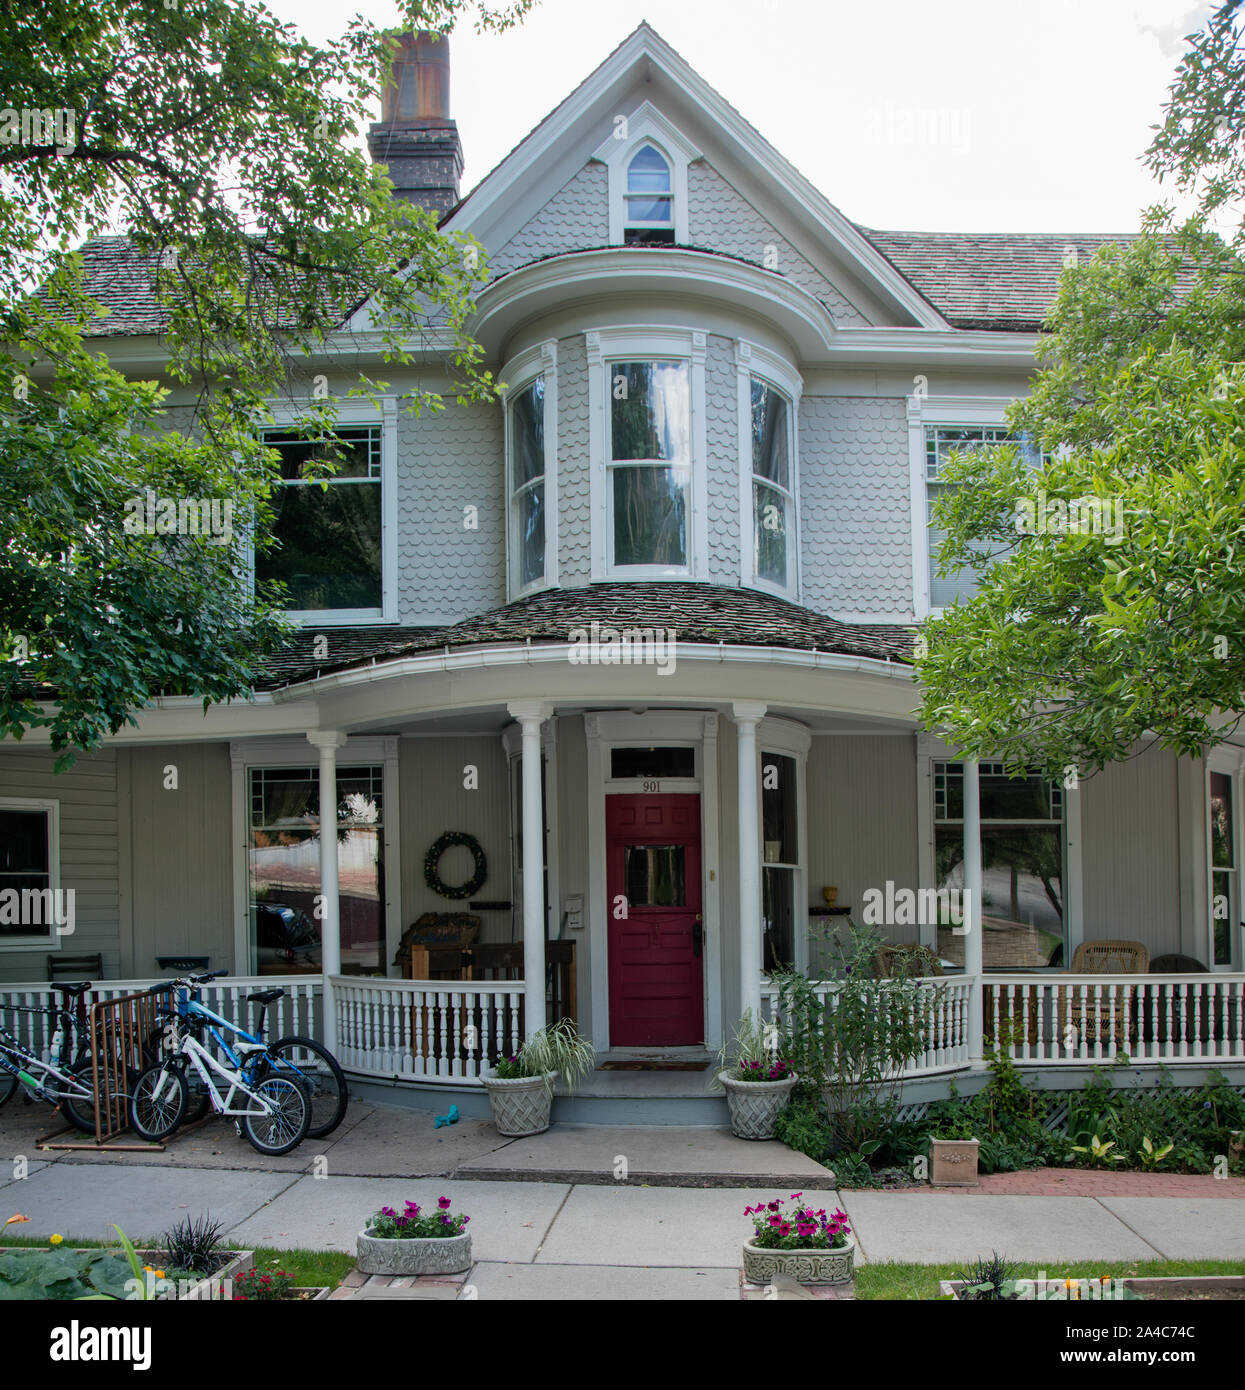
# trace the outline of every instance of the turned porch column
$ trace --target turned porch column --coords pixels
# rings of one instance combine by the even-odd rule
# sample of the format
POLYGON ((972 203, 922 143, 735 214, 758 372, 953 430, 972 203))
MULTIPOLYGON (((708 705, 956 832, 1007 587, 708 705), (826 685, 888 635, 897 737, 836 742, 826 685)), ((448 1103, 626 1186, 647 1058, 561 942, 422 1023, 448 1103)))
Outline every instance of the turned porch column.
POLYGON ((737 733, 738 773, 738 829, 741 1014, 751 1010, 755 1019, 761 1015, 761 979, 763 971, 763 946, 760 827, 759 822, 760 792, 757 727, 767 710, 766 704, 757 702, 737 702, 731 707, 737 733))
POLYGON ((979 767, 976 759, 964 759, 963 764, 963 836, 965 899, 962 928, 966 928, 964 971, 970 982, 968 1010, 968 1039, 970 1064, 980 1064, 983 1056, 983 1001, 982 864, 979 767))
POLYGON ((508 711, 521 727, 521 746, 523 914, 525 1037, 530 1038, 545 1025, 545 963, 546 913, 545 909, 541 726, 552 713, 551 705, 534 701, 521 701, 508 704, 508 711))
POLYGON ((322 1029, 325 1046, 332 1052, 337 1048, 337 1022, 330 977, 341 974, 340 915, 337 830, 337 795, 336 778, 337 750, 347 743, 347 735, 336 731, 317 730, 306 733, 308 740, 319 752, 320 920, 322 960, 322 1029))

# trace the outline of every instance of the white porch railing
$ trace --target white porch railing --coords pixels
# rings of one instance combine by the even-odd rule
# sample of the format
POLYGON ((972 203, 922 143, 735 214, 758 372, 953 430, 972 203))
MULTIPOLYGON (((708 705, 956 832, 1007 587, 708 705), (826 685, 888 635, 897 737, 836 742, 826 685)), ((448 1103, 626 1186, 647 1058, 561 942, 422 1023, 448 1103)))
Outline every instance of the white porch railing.
POLYGON ((335 976, 330 980, 337 1021, 338 1058, 344 1069, 373 1077, 476 1085, 482 1068, 490 1056, 516 1054, 522 1042, 520 1009, 524 994, 523 981, 469 982, 401 981, 335 976))
POLYGON ((1210 973, 1203 975, 992 975, 985 978, 984 1022, 987 1035, 994 1038, 1010 1033, 1009 1053, 1015 1060, 1050 1065, 1107 1063, 1124 1054, 1136 1064, 1159 1064, 1245 1062, 1245 974, 1210 973))
MULTIPOLYGON (((316 1037, 319 1024, 320 977, 307 975, 287 976, 223 977, 201 986, 201 1000, 207 1007, 249 1031, 253 1023, 259 1023, 259 1006, 247 1002, 246 995, 278 986, 286 991, 285 997, 269 1006, 266 1014, 269 1039, 291 1034, 316 1037)), ((57 997, 48 981, 0 984, 0 1025, 41 1056, 50 1042, 47 1013, 20 1012, 17 1008, 45 1008, 48 1002, 57 997)), ((92 1003, 146 990, 166 981, 150 979, 110 980, 93 983, 89 999, 92 1003)))
MULTIPOLYGON (((918 986, 916 1006, 920 1013, 924 1046, 903 1069, 903 1076, 911 1077, 965 1067, 969 1061, 968 1009, 971 981, 963 977, 923 978, 915 982, 918 986)), ((762 983, 762 1016, 768 1020, 775 1019, 780 993, 775 985, 762 983)), ((817 995, 823 1000, 834 995, 835 983, 823 981, 816 985, 817 995)))

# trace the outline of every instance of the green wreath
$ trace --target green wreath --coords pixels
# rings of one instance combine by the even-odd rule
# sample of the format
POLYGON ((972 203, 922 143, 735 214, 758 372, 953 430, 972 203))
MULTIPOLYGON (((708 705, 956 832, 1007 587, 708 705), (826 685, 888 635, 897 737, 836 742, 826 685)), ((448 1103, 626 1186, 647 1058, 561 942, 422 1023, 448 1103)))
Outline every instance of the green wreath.
POLYGON ((424 875, 427 886, 439 895, 452 899, 466 899, 477 893, 487 879, 487 860, 480 844, 473 836, 464 832, 450 831, 443 834, 434 842, 427 853, 424 863, 424 875), (474 869, 470 878, 460 885, 455 886, 447 885, 440 877, 438 869, 440 859, 449 848, 460 845, 465 846, 471 853, 474 860, 474 869))

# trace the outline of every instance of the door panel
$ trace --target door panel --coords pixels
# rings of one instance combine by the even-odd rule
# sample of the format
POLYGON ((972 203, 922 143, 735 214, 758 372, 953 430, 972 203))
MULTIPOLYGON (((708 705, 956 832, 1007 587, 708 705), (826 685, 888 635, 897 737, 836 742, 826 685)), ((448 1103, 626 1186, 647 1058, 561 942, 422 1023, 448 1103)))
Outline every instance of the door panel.
POLYGON ((690 1046, 703 1041, 703 926, 701 910, 700 797, 691 793, 666 795, 611 795, 607 797, 607 869, 611 1045, 623 1046, 690 1046))

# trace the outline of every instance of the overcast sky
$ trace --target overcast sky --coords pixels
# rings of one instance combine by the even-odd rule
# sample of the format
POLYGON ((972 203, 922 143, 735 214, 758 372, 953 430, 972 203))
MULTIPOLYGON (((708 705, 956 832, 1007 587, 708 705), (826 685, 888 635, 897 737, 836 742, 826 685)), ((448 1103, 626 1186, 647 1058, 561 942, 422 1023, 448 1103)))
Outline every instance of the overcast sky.
MULTIPOLYGON (((1201 27, 1214 6, 1184 0, 740 0, 543 0, 520 29, 492 37, 461 29, 451 38, 452 104, 465 148, 465 193, 644 18, 836 205, 857 222, 880 228, 944 231, 1126 231, 1136 229, 1139 211, 1167 193, 1152 182, 1139 164, 1189 32, 1201 27)), ((270 8, 314 39, 329 37, 355 10, 380 24, 393 25, 398 10, 385 0, 268 0, 270 8)))

